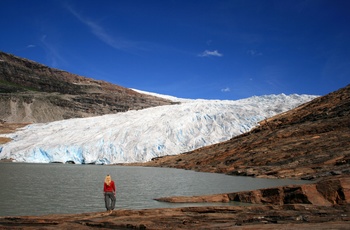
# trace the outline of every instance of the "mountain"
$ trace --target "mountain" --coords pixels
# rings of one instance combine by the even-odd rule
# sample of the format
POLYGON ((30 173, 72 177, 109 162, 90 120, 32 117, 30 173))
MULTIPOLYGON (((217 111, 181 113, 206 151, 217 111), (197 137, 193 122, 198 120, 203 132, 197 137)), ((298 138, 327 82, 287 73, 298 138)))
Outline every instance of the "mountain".
POLYGON ((144 162, 156 157, 168 155, 175 155, 209 145, 227 140, 237 135, 247 132, 261 121, 274 115, 287 111, 316 97, 308 95, 281 95, 255 96, 250 98, 234 101, 208 100, 182 100, 182 104, 166 105, 139 110, 135 110, 107 115, 85 118, 78 118, 39 124, 32 124, 14 133, 5 135, 14 140, 0 147, 0 159, 13 159, 19 162, 40 162, 44 163, 51 162, 73 162, 79 164, 107 164, 133 162, 144 162))
POLYGON ((38 63, 2 52, 0 52, 0 121, 7 122, 29 122, 33 123, 54 121, 72 118, 88 117, 140 109, 162 105, 175 104, 170 100, 136 92, 130 89, 119 86, 106 82, 83 77, 60 70, 48 67, 38 63))
POLYGON ((335 175, 350 175, 350 147, 349 143, 350 137, 350 85, 324 96, 317 98, 294 109, 261 121, 259 125, 250 131, 220 143, 201 148, 175 156, 156 158, 144 165, 152 166, 173 167, 208 172, 225 173, 231 175, 239 175, 265 177, 315 179, 335 175))

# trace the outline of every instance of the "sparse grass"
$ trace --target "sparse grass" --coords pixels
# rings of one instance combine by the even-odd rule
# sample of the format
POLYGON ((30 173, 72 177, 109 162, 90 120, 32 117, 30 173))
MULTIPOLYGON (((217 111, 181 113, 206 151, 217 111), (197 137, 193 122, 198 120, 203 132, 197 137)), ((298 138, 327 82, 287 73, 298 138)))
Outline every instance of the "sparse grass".
POLYGON ((39 91, 36 88, 24 86, 11 82, 10 82, 0 79, 0 85, 3 85, 9 87, 16 88, 22 90, 35 91, 39 91))

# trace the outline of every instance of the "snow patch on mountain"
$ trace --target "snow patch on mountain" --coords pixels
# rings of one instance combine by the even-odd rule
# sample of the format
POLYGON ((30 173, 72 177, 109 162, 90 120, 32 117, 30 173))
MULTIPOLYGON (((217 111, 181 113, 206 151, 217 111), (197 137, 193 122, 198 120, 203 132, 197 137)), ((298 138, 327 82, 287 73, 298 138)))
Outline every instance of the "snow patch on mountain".
MULTIPOLYGON (((233 101, 225 100, 195 100, 183 99, 181 104, 161 106, 139 110, 95 117, 72 119, 40 124, 32 124, 12 134, 2 135, 14 139, 10 142, 0 146, 0 159, 13 159, 18 162, 48 163, 53 162, 73 162, 79 164, 104 164, 138 162, 148 161, 155 157, 178 154, 216 143, 222 142, 250 130, 257 125, 259 121, 294 108, 317 97, 310 95, 281 95, 255 96, 250 98, 233 101)), ((176 98, 171 99, 175 101, 180 101, 176 98)))
POLYGON ((154 96, 159 97, 170 100, 174 102, 179 102, 184 103, 188 102, 199 101, 203 99, 190 99, 180 98, 168 95, 166 95, 150 92, 140 90, 136 89, 131 89, 134 91, 144 94, 146 94, 154 96))

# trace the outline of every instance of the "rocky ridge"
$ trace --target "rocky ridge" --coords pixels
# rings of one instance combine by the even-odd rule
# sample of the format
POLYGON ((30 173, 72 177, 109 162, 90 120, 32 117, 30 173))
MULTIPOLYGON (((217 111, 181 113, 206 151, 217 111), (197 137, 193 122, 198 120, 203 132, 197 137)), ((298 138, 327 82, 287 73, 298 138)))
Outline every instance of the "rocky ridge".
POLYGON ((129 89, 106 82, 80 76, 56 69, 22 58, 17 57, 0 51, 0 120, 8 122, 48 122, 72 118, 88 117, 140 109, 156 106, 174 104, 170 100, 140 93, 129 89))
POLYGON ((350 178, 346 176, 335 176, 326 178, 314 183, 299 185, 292 185, 248 191, 237 192, 225 194, 218 194, 202 196, 183 197, 169 197, 157 198, 158 201, 176 203, 192 203, 215 202, 229 202, 233 201, 254 204, 282 205, 297 204, 308 204, 320 206, 324 206, 343 205, 350 204, 350 178))

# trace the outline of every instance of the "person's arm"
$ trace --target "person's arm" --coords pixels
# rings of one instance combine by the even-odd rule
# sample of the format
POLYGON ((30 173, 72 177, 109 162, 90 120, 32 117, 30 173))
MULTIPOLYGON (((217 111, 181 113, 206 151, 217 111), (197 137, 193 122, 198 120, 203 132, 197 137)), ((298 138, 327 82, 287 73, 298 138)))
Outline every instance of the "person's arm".
POLYGON ((114 182, 114 180, 112 186, 113 186, 114 196, 116 193, 116 187, 114 182))

